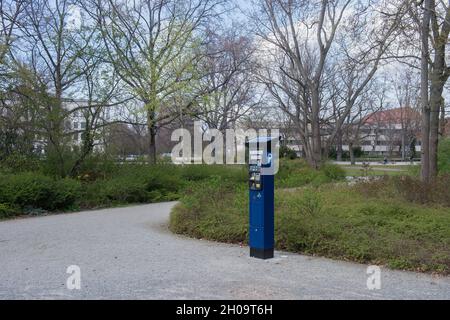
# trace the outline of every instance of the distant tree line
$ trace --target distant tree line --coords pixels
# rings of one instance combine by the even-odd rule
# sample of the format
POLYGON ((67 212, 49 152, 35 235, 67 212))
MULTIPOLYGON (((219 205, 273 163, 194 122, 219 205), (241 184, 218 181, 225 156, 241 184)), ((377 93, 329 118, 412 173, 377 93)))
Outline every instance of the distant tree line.
MULTIPOLYGON (((0 158, 14 154, 33 157, 37 147, 44 149, 46 159, 54 164, 55 172, 61 175, 76 175, 85 160, 91 156, 99 140, 109 147, 104 150, 128 153, 127 142, 146 153, 153 164, 157 158, 157 135, 164 128, 189 125, 195 120, 201 120, 206 131, 213 128, 221 132, 228 128, 285 126, 298 137, 308 163, 315 168, 320 168, 332 148, 341 159, 344 140, 352 149, 360 144, 362 127, 368 114, 391 107, 394 100, 398 107, 420 108, 422 137, 422 180, 428 181, 437 175, 437 146, 445 124, 446 105, 444 98, 450 70, 447 64, 450 26, 450 7, 445 1, 427 0, 364 1, 350 0, 257 0, 240 11, 231 0, 144 0, 136 1, 114 0, 0 0, 0 158), (84 128, 68 128, 71 117, 82 114, 85 124, 84 128), (81 143, 75 150, 71 141, 75 133, 82 135, 81 143), (75 107, 66 108, 65 103, 75 100, 83 101, 75 107), (113 148, 114 136, 123 138, 120 147, 113 148), (130 130, 138 133, 142 138, 131 137, 130 130), (108 110, 114 110, 114 117, 106 117, 108 110)), ((403 154, 411 143, 412 137, 402 141, 403 154)), ((410 136, 411 124, 402 127, 404 137, 410 136)))

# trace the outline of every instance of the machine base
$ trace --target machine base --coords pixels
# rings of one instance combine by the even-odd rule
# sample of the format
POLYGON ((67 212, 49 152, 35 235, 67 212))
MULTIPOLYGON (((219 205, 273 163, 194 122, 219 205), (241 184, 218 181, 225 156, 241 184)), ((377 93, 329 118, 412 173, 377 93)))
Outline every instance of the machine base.
POLYGON ((250 248, 250 257, 253 257, 263 259, 269 259, 274 257, 274 249, 272 248, 268 249, 250 248))

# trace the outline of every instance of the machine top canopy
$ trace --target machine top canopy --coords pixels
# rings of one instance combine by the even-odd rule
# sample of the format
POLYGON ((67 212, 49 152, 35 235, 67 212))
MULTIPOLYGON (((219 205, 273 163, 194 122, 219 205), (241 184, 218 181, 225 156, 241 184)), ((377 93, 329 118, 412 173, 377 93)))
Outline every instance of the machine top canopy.
POLYGON ((262 137, 257 137, 252 139, 248 141, 248 144, 263 143, 265 143, 279 140, 279 138, 278 137, 266 136, 260 136, 262 137))

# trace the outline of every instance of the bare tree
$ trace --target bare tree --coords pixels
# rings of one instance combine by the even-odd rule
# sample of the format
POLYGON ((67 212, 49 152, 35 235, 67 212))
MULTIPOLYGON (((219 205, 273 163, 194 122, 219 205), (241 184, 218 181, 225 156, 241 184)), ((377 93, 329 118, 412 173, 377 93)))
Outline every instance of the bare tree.
POLYGON ((403 160, 405 161, 408 150, 411 146, 412 143, 415 143, 417 133, 420 131, 420 123, 418 115, 421 113, 418 110, 420 99, 417 94, 418 90, 418 84, 415 80, 415 73, 409 67, 405 71, 392 79, 392 85, 394 88, 396 98, 398 103, 399 117, 398 121, 401 127, 401 155, 403 160))
POLYGON ((75 114, 80 114, 84 120, 84 128, 76 128, 67 130, 66 135, 76 135, 81 134, 81 144, 70 170, 70 176, 76 176, 79 172, 82 165, 88 156, 90 156, 94 150, 95 146, 101 144, 105 135, 105 128, 113 123, 121 121, 113 117, 115 114, 115 107, 124 103, 128 99, 122 95, 120 88, 120 82, 114 71, 106 73, 101 72, 103 67, 100 60, 98 60, 98 65, 86 72, 83 77, 84 82, 81 89, 84 94, 84 99, 78 102, 76 102, 77 106, 68 110, 66 118, 69 118, 75 114))
POLYGON ((0 3, 0 158, 6 157, 15 152, 19 152, 22 154, 29 154, 32 150, 32 137, 23 130, 30 125, 31 121, 27 121, 26 125, 24 119, 30 120, 31 113, 27 116, 26 109, 21 94, 26 88, 26 81, 24 78, 30 73, 22 66, 16 64, 14 60, 13 45, 17 40, 18 36, 17 27, 17 23, 22 17, 25 5, 25 1, 2 1, 0 3))
POLYGON ((14 0, 10 1, 0 0, 0 24, 1 22, 0 31, 0 64, 4 67, 8 61, 5 60, 6 56, 11 54, 11 45, 16 39, 18 35, 16 34, 17 26, 18 21, 21 19, 26 4, 26 0, 14 0))
POLYGON ((430 6, 431 40, 433 47, 433 55, 431 64, 430 85, 430 143, 429 170, 430 178, 434 179, 437 175, 438 170, 437 163, 439 132, 439 116, 441 109, 444 105, 443 90, 446 83, 450 75, 450 67, 446 63, 446 49, 449 43, 450 27, 450 4, 443 1, 430 0, 430 6), (439 16, 440 11, 443 15, 439 16), (442 7, 440 9, 437 3, 442 7))
POLYGON ((64 125, 66 113, 64 109, 63 102, 70 94, 77 91, 77 85, 85 73, 91 68, 93 64, 84 62, 79 58, 94 59, 86 56, 86 51, 96 31, 89 28, 73 29, 69 20, 75 9, 75 3, 71 0, 63 0, 49 1, 37 0, 28 2, 24 9, 24 16, 18 25, 23 36, 17 49, 19 57, 32 69, 38 80, 42 89, 46 92, 47 98, 36 102, 35 108, 39 108, 41 117, 39 135, 44 136, 48 155, 54 155, 58 164, 59 174, 65 175, 65 159, 64 154, 68 152, 64 134, 64 125))
POLYGON ((431 120, 429 101, 429 89, 428 85, 429 79, 429 44, 428 40, 430 27, 430 21, 431 17, 430 13, 430 9, 431 0, 425 0, 424 4, 425 8, 423 14, 421 32, 421 90, 422 118, 422 126, 421 149, 422 156, 421 159, 421 174, 422 180, 426 182, 430 180, 430 118, 431 120))
POLYGON ((183 92, 183 105, 179 106, 180 112, 190 109, 201 94, 194 92, 195 84, 201 77, 197 71, 197 66, 203 58, 201 51, 201 36, 202 27, 209 21, 217 17, 222 0, 191 0, 187 1, 175 0, 146 0, 135 2, 116 0, 101 1, 97 0, 92 0, 85 4, 87 10, 95 20, 100 28, 107 52, 107 57, 121 79, 128 87, 130 91, 144 106, 147 116, 146 123, 150 138, 149 146, 151 162, 156 162, 156 136, 158 128, 162 122, 167 122, 177 117, 179 113, 175 114, 167 110, 174 101, 174 96, 183 92))
POLYGON ((402 29, 405 36, 404 43, 410 46, 412 53, 412 57, 420 51, 420 57, 415 58, 420 61, 421 81, 422 130, 421 141, 422 145, 421 177, 423 181, 429 181, 435 178, 438 170, 437 165, 437 150, 439 139, 439 125, 440 127, 439 115, 442 114, 442 109, 444 105, 443 91, 446 83, 450 75, 450 68, 447 64, 446 59, 448 59, 448 50, 450 27, 450 5, 444 1, 428 0, 417 1, 411 1, 409 5, 409 19, 405 19, 402 29), (420 48, 409 40, 416 39, 416 34, 420 34, 420 48))
POLYGON ((265 84, 283 111, 288 113, 297 125, 308 160, 313 167, 319 167, 322 160, 322 152, 326 145, 333 142, 341 127, 360 96, 375 74, 386 52, 395 36, 398 23, 404 13, 404 7, 383 11, 379 8, 385 3, 381 1, 375 4, 369 3, 365 5, 350 0, 340 1, 295 1, 265 0, 258 6, 259 10, 252 19, 256 22, 256 32, 265 45, 265 58, 272 56, 269 63, 276 65, 267 67, 259 75, 261 82, 265 84), (334 72, 341 72, 347 81, 344 102, 339 104, 341 112, 334 112, 330 105, 331 97, 327 96, 328 76, 334 72), (321 128, 330 116, 339 117, 334 119, 332 128, 322 133, 321 128), (340 57, 345 63, 337 68, 340 57), (339 50, 335 50, 337 39, 340 43, 339 50), (328 141, 324 142, 323 135, 329 135, 328 141), (370 24, 371 19, 380 23, 370 24))
POLYGON ((210 53, 204 61, 204 68, 207 75, 204 80, 204 85, 211 93, 198 102, 197 117, 205 123, 208 127, 217 129, 224 133, 225 129, 235 127, 235 124, 245 115, 252 110, 261 102, 258 94, 256 85, 252 78, 252 71, 253 67, 252 60, 253 49, 251 39, 238 33, 239 25, 234 25, 231 30, 226 30, 225 34, 217 34, 217 31, 210 34, 211 39, 206 47, 210 53))
POLYGON ((352 165, 356 164, 355 153, 355 148, 361 146, 362 142, 371 134, 371 128, 366 123, 368 118, 382 108, 382 100, 378 100, 376 89, 368 87, 360 96, 357 102, 351 110, 341 128, 341 133, 343 137, 343 141, 348 145, 350 160, 352 165))

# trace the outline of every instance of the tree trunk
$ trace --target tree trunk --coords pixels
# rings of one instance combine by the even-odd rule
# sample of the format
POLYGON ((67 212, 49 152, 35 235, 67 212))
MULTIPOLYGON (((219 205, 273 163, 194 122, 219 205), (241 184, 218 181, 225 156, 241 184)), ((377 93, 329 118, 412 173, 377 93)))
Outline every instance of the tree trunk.
MULTIPOLYGON (((430 122, 429 169, 429 173, 430 179, 434 179, 438 173, 437 160, 438 153, 439 131, 440 122, 439 117, 443 103, 444 105, 443 92, 444 86, 448 78, 448 74, 446 72, 446 64, 445 60, 446 52, 446 47, 450 30, 450 25, 444 23, 440 34, 434 36, 434 58, 431 76, 430 97, 430 113, 431 111, 430 122)), ((433 15, 436 15, 435 8, 436 6, 433 0, 433 15)), ((450 16, 448 12, 446 16, 447 23, 450 16)))
POLYGON ((430 113, 431 111, 430 120, 430 130, 429 153, 429 178, 434 179, 437 175, 438 171, 437 162, 438 147, 439 137, 439 114, 441 106, 443 89, 444 83, 439 83, 433 84, 433 80, 432 80, 430 100, 430 113))
POLYGON ((350 142, 349 145, 349 153, 350 157, 351 165, 355 165, 356 161, 355 160, 354 150, 353 143, 350 142))
POLYGON ((430 0, 425 0, 425 9, 423 15, 421 34, 421 85, 421 95, 422 117, 421 155, 421 180, 427 183, 430 179, 429 163, 430 123, 430 115, 428 91, 428 69, 429 47, 428 41, 430 18, 430 0))
POLYGON ((156 127, 153 123, 149 128, 150 141, 149 148, 149 155, 150 163, 152 164, 156 164, 157 159, 156 144, 156 127))
POLYGON ((319 94, 318 90, 314 90, 312 94, 312 107, 311 105, 312 113, 311 123, 312 139, 312 160, 313 168, 318 169, 320 168, 322 157, 321 143, 320 126, 319 111, 320 113, 319 94))
POLYGON ((305 140, 305 141, 303 144, 302 153, 304 157, 305 157, 308 164, 312 167, 314 167, 314 163, 313 154, 311 143, 311 138, 310 140, 308 136, 305 140))
POLYGON ((342 156, 343 152, 342 147, 342 133, 340 129, 339 132, 337 134, 337 155, 336 160, 338 161, 342 161, 342 156))
MULTIPOLYGON (((148 148, 149 154, 149 162, 152 164, 156 164, 157 157, 156 146, 156 135, 157 133, 156 116, 154 104, 148 101, 146 102, 147 112, 147 128, 150 140, 148 145, 149 149, 148 148)), ((156 100, 151 100, 154 101, 156 100)))
POLYGON ((404 161, 406 158, 406 134, 405 130, 402 130, 402 134, 401 149, 402 160, 404 161))
MULTIPOLYGON (((82 165, 86 159, 88 155, 92 152, 94 145, 94 141, 90 132, 86 131, 85 133, 84 131, 83 144, 82 151, 80 155, 72 167, 70 174, 71 177, 74 177, 79 174, 82 165)), ((86 123, 86 127, 88 127, 88 123, 86 123)))
POLYGON ((446 129, 445 109, 445 103, 444 98, 441 103, 440 116, 439 131, 440 137, 445 137, 446 133, 445 129, 446 129))

